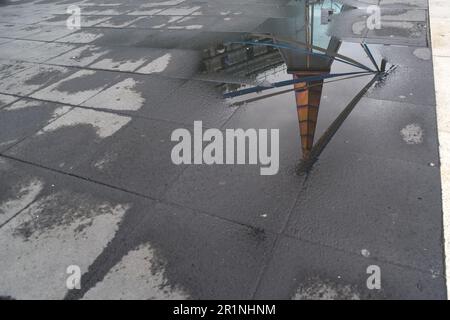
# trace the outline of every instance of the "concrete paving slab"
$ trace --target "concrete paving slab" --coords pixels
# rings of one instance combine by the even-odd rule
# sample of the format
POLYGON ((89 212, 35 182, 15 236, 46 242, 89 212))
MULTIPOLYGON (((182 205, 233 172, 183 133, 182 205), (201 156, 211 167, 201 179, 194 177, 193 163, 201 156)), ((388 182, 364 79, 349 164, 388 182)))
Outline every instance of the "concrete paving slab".
POLYGON ((12 59, 20 60, 24 60, 23 57, 25 57, 35 50, 36 48, 45 44, 44 42, 25 40, 17 40, 1 44, 0 47, 1 59, 7 59, 14 60, 12 59))
POLYGON ((282 104, 277 107, 277 111, 273 112, 274 100, 268 99, 240 108, 233 117, 224 127, 229 128, 280 128, 280 166, 278 174, 271 176, 261 176, 259 165, 242 165, 238 166, 226 165, 199 165, 188 167, 170 189, 166 196, 169 200, 184 206, 198 209, 226 219, 263 229, 277 232, 282 229, 295 199, 301 190, 304 178, 296 174, 295 168, 298 163, 298 158, 301 152, 299 146, 298 124, 295 118, 295 104, 282 104), (266 116, 272 112, 270 117, 266 116))
POLYGON ((255 299, 333 300, 386 299, 446 299, 444 277, 427 272, 423 272, 409 268, 405 268, 378 260, 319 245, 291 238, 281 237, 275 246, 273 258, 267 267, 266 272, 261 281, 255 299), (379 267, 381 278, 381 290, 370 290, 367 286, 367 279, 371 276, 367 272, 368 267, 374 265, 379 267))
POLYGON ((86 44, 91 43, 95 40, 100 38, 104 35, 101 32, 95 31, 91 29, 82 29, 67 36, 62 38, 58 39, 59 42, 65 43, 86 44))
POLYGON ((435 186, 440 184, 439 168, 435 167, 342 151, 332 141, 309 174, 307 183, 290 217, 286 233, 307 240, 358 254, 364 249, 370 252, 371 257, 397 264, 443 275, 444 266, 442 260, 443 245, 440 230, 442 223, 440 194, 433 192, 435 186), (365 186, 358 185, 355 180, 371 181, 365 186), (318 185, 319 179, 324 184, 318 185))
POLYGON ((27 39, 25 38, 34 34, 39 34, 40 32, 40 28, 36 26, 24 25, 18 25, 6 23, 0 23, 0 29, 2 33, 3 36, 13 39, 27 39))
POLYGON ((97 46, 89 45, 81 45, 76 48, 58 56, 47 61, 46 63, 64 66, 72 66, 83 67, 87 66, 100 58, 111 51, 106 48, 97 46))
POLYGON ((152 108, 142 110, 142 114, 153 118, 177 122, 189 125, 192 125, 194 121, 203 121, 204 125, 208 127, 221 127, 232 114, 235 108, 229 106, 229 103, 225 102, 222 97, 222 90, 217 83, 190 80, 185 83, 169 96, 152 108), (189 101, 185 98, 189 96, 189 101))
POLYGON ((2 273, 0 294, 10 296, 16 299, 63 299, 67 291, 66 282, 70 274, 66 273, 67 268, 72 265, 80 267, 81 272, 85 273, 90 265, 104 249, 112 238, 130 205, 122 195, 112 190, 103 190, 99 187, 82 181, 61 175, 15 165, 8 161, 6 165, 11 167, 6 171, 2 170, 2 178, 9 182, 6 185, 2 184, 2 188, 8 186, 8 193, 13 197, 2 202, 0 216, 9 216, 11 220, 0 229, 0 237, 4 243, 0 251, 2 273))
POLYGON ((77 107, 50 123, 35 134, 8 150, 8 154, 12 156, 16 156, 22 159, 60 170, 65 170, 69 172, 77 165, 83 162, 98 150, 100 145, 105 143, 126 125, 131 121, 130 117, 86 109, 78 108, 77 107), (79 146, 79 148, 74 148, 74 146, 79 146))
MULTIPOLYGON (((155 198, 161 198, 162 195, 175 180, 185 168, 174 164, 171 160, 171 150, 176 143, 170 141, 171 132, 181 126, 165 122, 143 119, 134 119, 127 126, 115 134, 114 139, 107 139, 78 157, 84 159, 70 171, 85 177, 134 192, 155 198)), ((57 158, 61 148, 55 145, 48 149, 57 158)), ((51 157, 38 159, 55 167, 57 163, 49 161, 51 157)), ((30 156, 35 158, 35 154, 31 155, 30 148, 30 156)))
POLYGON ((37 64, 18 61, 0 59, 0 70, 1 72, 0 79, 4 79, 10 76, 30 68, 37 65, 37 64))
POLYGON ((134 72, 134 73, 160 75, 174 78, 189 79, 194 78, 198 73, 201 68, 202 57, 202 53, 197 50, 173 49, 159 49, 154 51, 159 53, 157 56, 150 60, 134 72))
POLYGON ((64 26, 58 27, 60 26, 38 26, 36 27, 38 31, 38 32, 28 35, 27 35, 20 38, 31 40, 42 41, 48 41, 50 42, 69 35, 70 34, 75 32, 77 30, 72 30, 64 26))
POLYGON ((130 27, 145 28, 160 29, 166 27, 167 27, 167 25, 177 21, 183 18, 183 16, 163 16, 153 15, 151 16, 143 16, 139 17, 139 19, 131 24, 130 27))
POLYGON ((0 94, 0 109, 15 101, 17 101, 19 98, 16 97, 11 95, 0 94))
POLYGON ((124 15, 120 15, 118 16, 114 16, 105 21, 101 22, 98 24, 96 24, 96 27, 118 28, 124 28, 129 26, 139 20, 139 17, 136 17, 124 15))
POLYGON ((96 59, 96 61, 89 65, 90 68, 108 70, 116 71, 133 72, 137 70, 137 69, 159 57, 162 55, 163 50, 142 48, 116 48, 113 50, 109 50, 100 58, 96 59))
POLYGON ((71 44, 54 43, 48 42, 43 42, 45 43, 27 52, 22 53, 18 53, 15 58, 16 59, 23 60, 27 62, 42 63, 50 59, 76 48, 76 46, 71 44))
POLYGON ((389 63, 398 67, 387 77, 385 81, 374 87, 368 92, 367 97, 377 99, 411 103, 419 105, 436 105, 434 90, 434 84, 432 80, 433 74, 429 48, 405 48, 392 46, 390 49, 383 49, 382 56, 386 58, 389 63))
POLYGON ((84 70, 77 71, 62 79, 36 92, 31 95, 33 98, 75 105, 80 104, 98 93, 108 86, 108 84, 117 80, 120 75, 116 73, 101 71, 88 70, 84 69, 84 70))
POLYGON ((4 151, 9 147, 21 141, 22 139, 35 133, 52 121, 70 110, 72 108, 66 106, 45 102, 28 99, 21 99, 21 100, 3 108, 0 111, 0 151, 4 151))
POLYGON ((182 80, 170 79, 147 75, 131 75, 127 74, 121 76, 110 83, 109 87, 82 103, 83 106, 99 109, 104 109, 113 110, 125 113, 134 114, 144 114, 152 117, 152 109, 158 106, 177 90, 185 82, 182 80))
POLYGON ((112 281, 122 281, 124 275, 114 271, 123 264, 128 270, 132 262, 137 276, 144 266, 156 266, 153 273, 146 273, 145 278, 149 284, 140 283, 134 292, 145 292, 139 297, 144 298, 154 295, 152 285, 159 282, 162 274, 166 277, 161 292, 157 293, 157 298, 170 297, 178 297, 194 299, 212 298, 217 299, 250 299, 257 284, 258 275, 275 238, 269 233, 244 226, 234 224, 175 206, 166 205, 161 203, 154 206, 138 207, 130 208, 115 238, 93 265, 97 271, 89 273, 82 280, 82 292, 76 292, 68 298, 80 298, 87 292, 85 297, 89 298, 113 296, 117 298, 132 294, 128 289, 135 280, 126 283, 122 289, 114 293, 109 290, 112 281), (135 228, 130 232, 130 226, 139 226, 135 228), (147 262, 141 260, 147 256, 147 262), (157 254, 156 259, 152 257, 157 254))
MULTIPOLYGON (((39 22, 40 25, 61 26, 66 26, 67 24, 67 20, 69 19, 70 15, 64 14, 55 14, 50 17, 39 22)), ((85 15, 83 14, 80 18, 80 24, 83 28, 95 26, 97 24, 105 21, 109 19, 111 17, 107 16, 93 16, 85 15)))
POLYGON ((14 74, 6 78, 0 80, 0 92, 7 94, 14 94, 24 96, 28 95, 47 85, 52 83, 70 74, 71 70, 67 68, 55 66, 43 65, 37 65, 14 74))
POLYGON ((340 146, 339 149, 344 152, 354 152, 400 160, 425 165, 432 163, 439 164, 438 144, 434 136, 437 131, 435 110, 433 106, 429 106, 370 99, 363 98, 333 138, 340 146), (384 130, 379 130, 381 125, 384 130))

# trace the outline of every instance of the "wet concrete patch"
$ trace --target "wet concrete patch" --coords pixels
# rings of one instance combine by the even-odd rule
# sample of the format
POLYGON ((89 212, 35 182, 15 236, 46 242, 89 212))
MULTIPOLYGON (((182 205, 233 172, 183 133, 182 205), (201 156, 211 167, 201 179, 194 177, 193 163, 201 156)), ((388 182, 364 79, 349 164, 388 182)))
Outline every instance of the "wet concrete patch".
POLYGON ((57 57, 49 60, 47 63, 65 66, 75 66, 84 67, 99 59, 110 51, 108 49, 100 47, 88 45, 81 45, 79 47, 60 55, 57 57))
POLYGON ((94 153, 77 166, 73 168, 72 172, 108 184, 114 185, 124 189, 153 197, 159 198, 182 172, 183 168, 172 163, 170 156, 171 150, 175 143, 170 141, 171 132, 180 126, 163 122, 143 119, 135 119, 127 128, 119 132, 112 140, 97 147, 94 153))
POLYGON ((437 276, 430 272, 423 272, 408 268, 404 268, 378 260, 369 259, 321 245, 308 243, 297 239, 282 237, 275 246, 273 256, 263 276, 255 296, 256 299, 326 299, 337 300, 360 299, 446 299, 444 280, 442 276, 437 276), (379 266, 381 278, 381 289, 369 289, 367 283, 371 273, 367 272, 369 266, 379 266))
POLYGON ((34 135, 8 150, 8 154, 58 169, 71 171, 75 165, 83 161, 96 151, 100 144, 104 143, 104 139, 110 139, 128 123, 131 118, 114 114, 78 108, 74 109, 51 123, 34 135))
POLYGON ((65 270, 72 265, 80 266, 82 273, 86 272, 89 266, 113 237, 123 217, 130 205, 118 194, 114 195, 77 180, 34 169, 31 170, 33 178, 23 185, 19 183, 30 173, 30 168, 14 165, 6 177, 12 186, 21 187, 22 197, 17 200, 22 205, 33 200, 26 208, 0 229, 0 238, 4 244, 0 250, 2 272, 0 295, 9 295, 22 299, 62 299, 67 291, 66 282, 68 275, 65 270))
POLYGON ((99 109, 103 109, 114 110, 126 113, 135 114, 135 113, 147 115, 151 117, 158 117, 152 111, 170 96, 177 89, 184 84, 182 80, 169 79, 151 76, 135 75, 122 75, 111 82, 109 87, 99 93, 86 101, 81 105, 99 109))
POLYGON ((188 125, 192 125, 194 121, 203 121, 204 125, 210 127, 220 127, 233 113, 235 108, 229 106, 227 102, 223 100, 222 95, 223 89, 216 83, 212 82, 194 81, 190 80, 185 83, 165 99, 150 109, 144 110, 142 114, 158 119, 173 121, 188 125), (187 95, 191 98, 186 99, 187 95))
POLYGON ((153 295, 160 297, 175 297, 197 299, 211 298, 218 299, 247 299, 251 297, 256 285, 259 271, 274 240, 273 234, 265 233, 262 237, 251 228, 234 224, 186 209, 169 205, 146 202, 144 207, 136 206, 129 211, 114 239, 92 265, 91 270, 82 280, 82 290, 67 296, 69 299, 86 297, 107 296, 117 299, 124 296, 141 292, 140 299, 153 295), (114 296, 105 291, 111 288, 113 278, 120 282, 124 279, 124 273, 114 274, 117 266, 128 265, 131 258, 135 259, 137 270, 135 275, 139 276, 142 268, 151 266, 152 270, 141 277, 144 283, 139 283, 137 288, 132 288, 133 292, 126 293, 128 286, 137 281, 132 274, 127 274, 128 280, 122 290, 116 289, 114 296), (151 248, 151 255, 144 248, 151 248), (140 260, 146 256, 148 261, 140 260), (134 228, 131 234, 129 227, 134 228), (165 282, 160 283, 161 277, 165 282))
POLYGON ((2 108, 15 101, 19 99, 18 98, 14 96, 2 94, 0 94, 0 108, 2 108))
POLYGON ((108 86, 108 82, 112 82, 120 76, 114 73, 109 73, 104 71, 82 70, 73 73, 67 77, 31 95, 34 98, 76 105, 80 104, 96 94, 108 86))
POLYGON ((72 108, 57 104, 27 99, 22 99, 0 110, 0 151, 6 150, 6 149, 14 144, 19 142, 26 137, 34 134, 49 123, 70 110, 72 108))
POLYGON ((426 165, 365 155, 342 150, 331 142, 310 173, 305 188, 300 194, 298 201, 291 214, 286 233, 307 240, 342 249, 359 254, 363 248, 369 250, 371 257, 380 259, 405 266, 411 266, 426 272, 433 271, 440 276, 443 272, 441 229, 442 225, 440 193, 434 192, 435 185, 440 186, 440 177, 438 168, 426 165), (369 182, 363 186, 357 182, 362 180, 369 182))
POLYGON ((56 66, 41 65, 37 65, 15 74, 0 80, 0 92, 7 94, 15 94, 25 96, 30 94, 68 75, 71 71, 70 69, 56 66))
POLYGON ((439 163, 438 144, 434 135, 436 131, 436 116, 433 106, 420 105, 363 98, 335 136, 332 147, 339 145, 339 151, 354 152, 386 158, 396 159, 428 166, 429 163, 439 163))
POLYGON ((165 288, 167 282, 161 264, 155 256, 154 251, 149 244, 143 244, 137 248, 128 252, 126 256, 108 272, 104 279, 86 293, 82 299, 92 299, 96 300, 101 299, 132 299, 145 300, 149 299, 180 300, 188 299, 190 297, 183 289, 176 286, 172 288, 165 288), (158 262, 155 267, 155 260, 158 262))

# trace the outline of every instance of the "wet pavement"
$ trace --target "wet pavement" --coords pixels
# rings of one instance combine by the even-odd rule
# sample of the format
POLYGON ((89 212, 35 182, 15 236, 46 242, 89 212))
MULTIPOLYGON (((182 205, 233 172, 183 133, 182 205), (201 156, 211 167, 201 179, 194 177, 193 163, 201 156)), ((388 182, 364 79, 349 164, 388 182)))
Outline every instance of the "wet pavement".
POLYGON ((0 1, 0 240, 0 296, 16 298, 85 299, 303 299, 307 298, 364 299, 446 299, 440 170, 427 0, 346 0, 316 4, 292 0, 215 1, 211 0, 123 1, 34 1, 0 1), (277 175, 261 175, 258 165, 175 165, 171 158, 171 132, 182 127, 192 132, 194 121, 202 121, 206 128, 280 129, 279 168, 277 175), (81 289, 66 289, 67 268, 72 265, 81 267, 81 289), (367 28, 367 6, 375 4, 381 6, 381 29, 367 28), (381 269, 381 290, 367 288, 367 267, 376 265, 381 269), (81 8, 81 29, 69 29, 67 8, 74 4, 81 8), (323 22, 322 9, 332 8, 333 14, 323 22), (387 68, 378 71, 384 59, 387 68))

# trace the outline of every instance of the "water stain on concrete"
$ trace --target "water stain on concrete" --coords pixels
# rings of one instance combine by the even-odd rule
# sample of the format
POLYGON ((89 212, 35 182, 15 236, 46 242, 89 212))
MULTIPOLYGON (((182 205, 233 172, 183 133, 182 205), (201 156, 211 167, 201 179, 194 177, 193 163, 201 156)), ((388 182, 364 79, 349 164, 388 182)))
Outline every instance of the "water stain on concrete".
POLYGON ((72 127, 82 125, 88 125, 94 128, 95 132, 99 138, 105 138, 112 135, 122 128, 126 124, 131 121, 130 117, 104 112, 77 108, 65 114, 45 127, 36 134, 41 135, 45 133, 52 132, 64 127, 72 127))
POLYGON ((416 144, 421 144, 423 141, 423 134, 424 136, 423 130, 419 124, 413 123, 409 124, 403 128, 400 132, 402 138, 406 143, 411 145, 416 144))
POLYGON ((179 300, 189 299, 189 295, 183 288, 170 286, 165 278, 164 263, 157 258, 153 249, 149 244, 143 244, 129 252, 110 270, 102 281, 98 283, 86 293, 83 299, 161 299, 170 300, 174 299, 179 300))
POLYGON ((338 283, 333 281, 328 280, 324 280, 318 277, 313 277, 301 284, 297 291, 292 298, 294 300, 361 300, 360 295, 357 289, 351 285, 347 284, 338 283))

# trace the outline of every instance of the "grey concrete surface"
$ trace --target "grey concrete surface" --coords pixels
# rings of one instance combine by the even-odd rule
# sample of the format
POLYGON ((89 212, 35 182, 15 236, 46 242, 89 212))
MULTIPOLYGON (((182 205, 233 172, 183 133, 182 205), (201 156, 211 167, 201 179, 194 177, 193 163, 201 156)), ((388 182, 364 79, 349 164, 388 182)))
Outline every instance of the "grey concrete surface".
MULTIPOLYGON (((363 40, 369 44, 378 63, 383 57, 398 68, 365 95, 307 173, 298 173, 301 156, 300 139, 294 92, 290 92, 236 106, 233 99, 223 99, 224 91, 265 80, 272 82, 291 79, 278 52, 266 60, 256 72, 249 62, 230 72, 206 72, 207 52, 260 31, 282 36, 305 16, 300 14, 303 1, 279 0, 220 1, 216 0, 86 0, 82 1, 4 0, 0 2, 0 243, 0 296, 22 299, 357 299, 446 299, 446 294, 440 173, 432 60, 429 42, 428 4, 426 0, 344 0, 364 8, 371 4, 381 4, 385 25, 378 33, 365 29, 361 12, 346 13, 332 21, 333 35, 343 40, 339 52, 370 66, 370 61, 358 43, 363 40), (261 176, 256 165, 174 165, 171 160, 171 133, 179 127, 192 131, 193 121, 203 121, 204 126, 224 130, 232 128, 280 128, 280 171, 275 176, 261 176), (78 265, 82 272, 81 289, 66 289, 67 266, 78 265), (368 265, 381 267, 381 290, 370 290, 366 285, 368 265), (81 30, 67 29, 68 5, 81 6, 81 30)), ((319 138, 357 93, 372 79, 368 76, 324 84, 316 134, 319 138)), ((335 62, 330 72, 353 72, 356 68, 335 62)))

